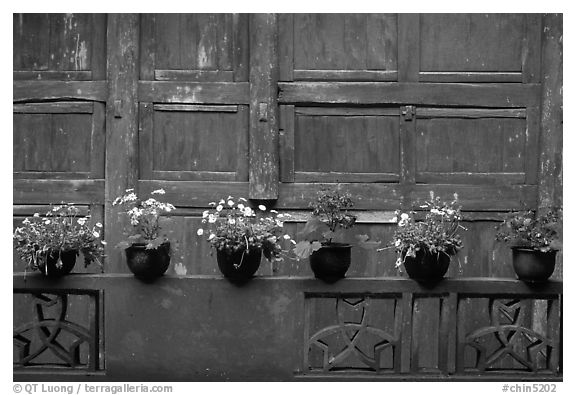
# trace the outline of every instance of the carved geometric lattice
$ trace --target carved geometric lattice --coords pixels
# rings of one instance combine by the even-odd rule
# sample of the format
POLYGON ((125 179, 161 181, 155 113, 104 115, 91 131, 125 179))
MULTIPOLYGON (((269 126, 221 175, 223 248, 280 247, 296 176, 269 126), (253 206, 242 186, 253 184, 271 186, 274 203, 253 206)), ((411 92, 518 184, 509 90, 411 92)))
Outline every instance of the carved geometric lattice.
POLYGON ((88 325, 83 325, 70 321, 68 316, 70 296, 66 293, 54 293, 48 292, 30 293, 32 304, 32 315, 30 321, 20 324, 13 330, 14 360, 14 367, 22 368, 29 367, 63 367, 95 371, 99 368, 100 341, 99 330, 99 293, 94 291, 80 296, 76 290, 76 295, 69 295, 78 298, 83 295, 85 297, 76 301, 76 309, 88 310, 88 325))
MULTIPOLYGON (((465 347, 471 348, 476 352, 473 366, 465 370, 479 372, 504 370, 503 365, 510 366, 510 361, 517 367, 509 370, 515 370, 535 372, 545 370, 552 371, 552 356, 558 352, 558 342, 547 334, 539 333, 535 329, 526 326, 527 318, 532 311, 531 307, 532 299, 502 301, 497 299, 490 299, 489 303, 490 325, 476 329, 466 335, 463 343, 465 347)), ((548 310, 547 314, 549 319, 555 314, 551 306, 558 306, 553 303, 548 303, 548 310)))
POLYGON ((305 365, 308 370, 325 372, 344 371, 370 371, 374 372, 399 371, 399 330, 401 323, 401 318, 397 306, 397 298, 378 298, 367 296, 357 298, 341 296, 331 297, 307 298, 307 320, 305 354, 305 365))

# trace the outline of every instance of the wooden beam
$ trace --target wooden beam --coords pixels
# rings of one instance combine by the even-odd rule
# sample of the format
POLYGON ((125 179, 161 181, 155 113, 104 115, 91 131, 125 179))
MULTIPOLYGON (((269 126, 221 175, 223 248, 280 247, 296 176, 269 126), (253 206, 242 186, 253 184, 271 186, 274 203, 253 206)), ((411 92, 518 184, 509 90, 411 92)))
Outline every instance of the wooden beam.
POLYGON ((73 99, 75 100, 106 101, 107 95, 107 87, 105 81, 13 81, 13 102, 59 100, 68 100, 73 99))
POLYGON ((250 90, 249 177, 249 199, 278 199, 279 171, 278 124, 277 83, 279 74, 277 43, 278 30, 276 14, 251 14, 250 19, 250 90))
POLYGON ((194 82, 162 81, 140 81, 139 86, 139 100, 144 102, 165 103, 188 103, 233 104, 250 104, 249 84, 244 82, 208 82, 204 83, 194 82))
POLYGON ((563 58, 563 19, 562 14, 546 14, 543 19, 542 76, 542 104, 540 146, 539 193, 538 204, 540 208, 561 205, 563 201, 562 196, 563 185, 562 178, 563 171, 562 166, 563 126, 563 58))
POLYGON ((115 198, 123 194, 127 188, 137 187, 138 173, 138 109, 137 96, 138 92, 139 26, 139 16, 135 14, 111 14, 108 18, 107 44, 108 80, 109 87, 108 91, 106 115, 106 157, 105 218, 107 245, 107 270, 113 272, 128 272, 121 251, 113 248, 123 237, 122 231, 126 221, 120 213, 120 208, 111 205, 115 198))
POLYGON ((34 204, 58 204, 62 202, 80 204, 94 204, 103 203, 104 191, 104 180, 93 180, 81 179, 71 180, 49 179, 15 179, 13 182, 13 201, 23 205, 34 204))
POLYGON ((373 104, 439 105, 453 106, 502 107, 500 108, 523 107, 537 104, 540 99, 540 84, 490 84, 440 83, 426 83, 362 82, 298 82, 290 83, 280 82, 279 87, 279 103, 286 103, 373 104))

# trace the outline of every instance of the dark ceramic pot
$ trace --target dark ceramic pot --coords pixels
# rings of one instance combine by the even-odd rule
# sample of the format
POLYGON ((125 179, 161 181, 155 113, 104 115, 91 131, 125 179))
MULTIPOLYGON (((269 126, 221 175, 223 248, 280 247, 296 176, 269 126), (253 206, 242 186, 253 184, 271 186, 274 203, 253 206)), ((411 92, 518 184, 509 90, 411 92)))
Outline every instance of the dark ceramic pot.
POLYGON ((404 266, 409 277, 415 280, 422 281, 437 281, 443 278, 447 271, 448 270, 451 258, 448 254, 442 252, 440 253, 433 254, 426 250, 421 249, 416 253, 416 257, 406 256, 404 251, 402 257, 404 266))
POLYGON ((231 280, 242 281, 246 281, 252 278, 260 266, 262 253, 261 249, 255 248, 251 248, 248 250, 240 250, 235 252, 231 252, 224 250, 217 250, 217 260, 218 266, 222 274, 227 278, 231 280))
POLYGON ((512 248, 513 262, 513 267, 519 280, 530 282, 540 282, 545 281, 553 274, 555 267, 555 260, 557 251, 553 250, 546 252, 542 252, 537 250, 522 248, 512 248))
POLYGON ((134 244, 125 250, 127 262, 127 264, 131 272, 137 277, 148 279, 159 277, 163 275, 169 267, 170 261, 170 242, 165 242, 156 249, 146 249, 146 245, 142 243, 134 244))
POLYGON ((314 273, 315 277, 330 283, 334 282, 344 277, 351 263, 351 245, 342 243, 326 243, 318 250, 313 252, 310 257, 310 262, 311 268, 314 273))
POLYGON ((59 251, 51 250, 46 255, 44 259, 38 265, 38 270, 47 277, 61 277, 70 273, 75 266, 76 258, 78 254, 78 250, 71 250, 59 251), (58 263, 60 259, 62 263, 58 263))

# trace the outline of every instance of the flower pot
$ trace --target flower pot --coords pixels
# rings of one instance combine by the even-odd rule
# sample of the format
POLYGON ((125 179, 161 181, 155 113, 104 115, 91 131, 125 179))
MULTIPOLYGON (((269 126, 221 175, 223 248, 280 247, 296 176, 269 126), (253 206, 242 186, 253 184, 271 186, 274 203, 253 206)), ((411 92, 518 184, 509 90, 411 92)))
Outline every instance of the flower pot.
POLYGON ((170 263, 170 242, 165 242, 156 249, 146 249, 146 245, 142 243, 134 244, 126 249, 125 250, 127 260, 127 264, 132 273, 137 277, 148 279, 162 276, 168 268, 170 263))
POLYGON ((442 252, 440 253, 433 254, 426 250, 422 249, 416 252, 416 257, 406 256, 406 252, 402 252, 402 260, 407 273, 410 278, 420 281, 436 281, 442 279, 448 270, 451 258, 448 254, 442 252))
POLYGON ((55 250, 51 250, 46 253, 45 257, 38 265, 38 270, 47 277, 60 277, 69 274, 75 266, 76 258, 78 254, 78 250, 67 250, 63 251, 55 250), (57 262, 61 259, 61 263, 57 262))
POLYGON ((219 269, 224 276, 232 280, 245 281, 252 278, 260 266, 262 252, 261 249, 255 248, 251 248, 248 250, 245 249, 234 252, 226 250, 217 250, 217 261, 219 269))
POLYGON ((542 252, 538 250, 523 248, 512 248, 513 262, 513 267, 519 280, 530 282, 539 282, 546 281, 553 273, 555 266, 556 250, 551 250, 547 252, 542 252))
POLYGON ((310 257, 310 265, 315 277, 331 283, 345 277, 345 274, 350 266, 351 262, 351 245, 342 243, 326 243, 318 250, 313 252, 310 257))

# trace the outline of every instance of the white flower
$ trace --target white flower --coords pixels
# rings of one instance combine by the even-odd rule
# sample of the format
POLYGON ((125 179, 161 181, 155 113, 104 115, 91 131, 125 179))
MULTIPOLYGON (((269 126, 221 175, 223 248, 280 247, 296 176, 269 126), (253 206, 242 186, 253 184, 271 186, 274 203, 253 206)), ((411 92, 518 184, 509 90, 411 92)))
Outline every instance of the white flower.
POLYGON ((398 238, 395 242, 395 246, 397 247, 400 246, 401 242, 400 238, 399 240, 398 238))
POLYGON ((402 227, 406 225, 407 224, 407 220, 401 220, 398 222, 398 226, 402 227))
POLYGON ((128 192, 133 192, 134 190, 134 188, 129 188, 131 189, 126 189, 125 192, 130 193, 128 192))
POLYGON ((201 228, 200 227, 197 231, 197 235, 200 236, 202 236, 204 232, 205 231, 201 228))
POLYGON ((104 226, 99 222, 94 225, 97 227, 101 228, 104 226))
POLYGON ((97 238, 101 236, 100 235, 99 232, 95 231, 93 231, 93 236, 97 238))
POLYGON ((209 241, 216 237, 216 235, 212 233, 208 238, 209 241))
POLYGON ((275 220, 277 226, 279 227, 283 227, 283 222, 279 220, 275 220))
POLYGON ((270 210, 270 213, 278 213, 278 211, 274 210, 270 210))
POLYGON ((248 202, 247 201, 245 198, 240 197, 239 200, 244 202, 248 202))
POLYGON ((40 216, 39 213, 34 213, 33 217, 39 217, 40 216))
POLYGON ((219 204, 223 205, 224 204, 225 204, 224 198, 223 200, 222 198, 219 202, 219 204))
POLYGON ((395 263, 396 267, 400 267, 402 265, 402 261, 401 257, 398 257, 395 263))
POLYGON ((434 208, 429 211, 432 213, 438 215, 444 215, 442 214, 444 213, 439 210, 435 208, 434 208))
POLYGON ((402 213, 401 215, 401 219, 405 221, 409 219, 409 215, 405 213, 402 213))
POLYGON ((244 215, 247 216, 252 216, 254 214, 253 210, 249 207, 245 207, 244 211, 244 215))
POLYGON ((235 203, 231 200, 228 200, 227 204, 229 205, 227 206, 233 206, 234 204, 235 203))
POLYGON ((211 223, 215 223, 216 221, 216 216, 214 214, 210 214, 208 218, 208 222, 211 223))
POLYGON ((245 206, 244 205, 240 203, 240 204, 237 205, 238 209, 243 210, 244 210, 245 206))
POLYGON ((80 218, 77 220, 78 221, 76 222, 82 226, 85 224, 87 219, 85 218, 80 218))
POLYGON ((49 223, 50 225, 51 221, 47 219, 45 221, 44 219, 44 224, 48 225, 49 223))
POLYGON ((211 206, 215 206, 216 204, 216 202, 210 202, 209 205, 211 206))
POLYGON ((265 211, 266 209, 267 208, 263 205, 259 205, 258 207, 261 211, 265 211))
POLYGON ((27 218, 25 218, 23 222, 23 224, 30 224, 30 220, 27 218))
POLYGON ((106 245, 107 245, 107 242, 103 240, 101 240, 101 244, 106 245))
POLYGON ((203 212, 202 217, 203 218, 207 218, 209 215, 209 211, 207 210, 203 212))
POLYGON ((447 211, 446 211, 448 215, 453 215, 455 212, 455 210, 451 209, 447 209, 447 211))
POLYGON ((161 195, 165 194, 165 190, 163 189, 157 189, 159 190, 152 191, 151 194, 163 194, 161 195))
POLYGON ((222 211, 223 207, 222 205, 218 205, 216 208, 216 209, 218 212, 222 211))
POLYGON ((292 238, 287 234, 282 237, 286 240, 290 240, 292 238))
POLYGON ((396 223, 397 221, 398 223, 398 218, 399 217, 395 216, 392 218, 392 222, 396 223))
POLYGON ((233 218, 229 218, 228 221, 229 224, 234 225, 236 222, 237 221, 233 218))

